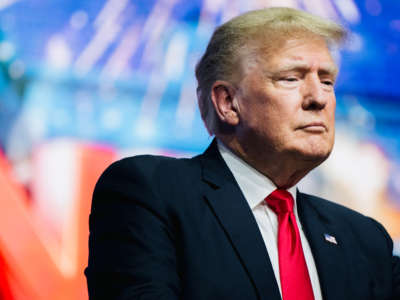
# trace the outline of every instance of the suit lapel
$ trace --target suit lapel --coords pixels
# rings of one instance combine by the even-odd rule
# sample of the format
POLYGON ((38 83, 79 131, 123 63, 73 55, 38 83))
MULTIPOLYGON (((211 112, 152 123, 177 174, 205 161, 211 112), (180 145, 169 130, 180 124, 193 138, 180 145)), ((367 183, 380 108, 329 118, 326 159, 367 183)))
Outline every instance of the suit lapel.
POLYGON ((209 204, 227 235, 231 243, 248 274, 258 293, 259 299, 271 300, 275 300, 281 299, 279 290, 264 242, 252 212, 245 199, 237 183, 217 150, 215 140, 202 157, 204 188, 204 195, 209 204))
POLYGON ((298 192, 297 200, 299 217, 306 236, 311 248, 319 277, 323 298, 325 300, 347 299, 348 288, 345 284, 346 272, 346 264, 343 249, 345 238, 344 233, 334 221, 329 219, 329 215, 316 205, 315 201, 321 201, 312 196, 304 194, 298 192))

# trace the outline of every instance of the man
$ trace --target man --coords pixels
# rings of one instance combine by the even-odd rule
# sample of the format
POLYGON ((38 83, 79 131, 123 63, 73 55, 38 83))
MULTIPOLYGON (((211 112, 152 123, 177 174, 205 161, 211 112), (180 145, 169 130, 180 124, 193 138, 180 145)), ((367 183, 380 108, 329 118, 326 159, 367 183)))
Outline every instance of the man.
POLYGON ((329 49, 343 39, 345 33, 341 27, 329 21, 290 8, 273 8, 246 13, 224 24, 215 31, 204 55, 197 66, 199 108, 208 131, 217 137, 205 153, 191 159, 176 159, 152 156, 141 156, 122 160, 109 167, 101 177, 95 189, 90 220, 90 246, 89 265, 86 271, 90 299, 212 299, 333 300, 400 299, 400 259, 392 255, 392 241, 382 226, 373 220, 346 208, 319 198, 298 192, 295 186, 307 173, 325 160, 333 148, 335 100, 334 87, 337 69, 329 49))

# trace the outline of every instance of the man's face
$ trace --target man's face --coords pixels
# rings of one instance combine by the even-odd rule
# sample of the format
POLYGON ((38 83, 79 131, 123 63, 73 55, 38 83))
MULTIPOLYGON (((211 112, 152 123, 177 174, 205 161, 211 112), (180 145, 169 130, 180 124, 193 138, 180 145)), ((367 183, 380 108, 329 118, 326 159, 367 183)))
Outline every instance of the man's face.
POLYGON ((262 152, 276 154, 284 160, 286 155, 304 161, 322 162, 328 156, 332 149, 334 141, 334 128, 335 106, 334 82, 337 70, 324 39, 315 37, 289 39, 272 53, 258 53, 255 61, 243 60, 244 75, 238 86, 236 97, 239 108, 240 121, 236 131, 238 139, 244 148, 252 149, 253 155, 258 151, 262 156, 262 152))

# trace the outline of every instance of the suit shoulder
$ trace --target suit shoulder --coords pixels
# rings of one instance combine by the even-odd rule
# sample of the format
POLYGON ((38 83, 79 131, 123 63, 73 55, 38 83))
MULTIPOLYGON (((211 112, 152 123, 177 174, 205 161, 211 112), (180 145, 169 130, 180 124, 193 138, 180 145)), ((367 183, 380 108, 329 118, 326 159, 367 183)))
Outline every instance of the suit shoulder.
POLYGON ((133 172, 137 170, 142 170, 150 171, 156 168, 161 163, 166 160, 175 160, 175 158, 165 157, 166 156, 146 155, 139 155, 135 156, 127 157, 121 159, 114 162, 107 168, 103 174, 113 173, 117 173, 121 172, 124 173, 129 172, 127 173, 133 172))
POLYGON ((330 215, 340 215, 344 217, 353 218, 362 218, 360 219, 369 218, 364 215, 350 208, 334 202, 320 197, 304 193, 299 193, 302 197, 305 200, 311 205, 318 208, 319 211, 325 212, 330 215))
POLYGON ((389 235, 383 225, 374 219, 361 213, 337 203, 327 200, 323 198, 307 194, 301 193, 303 199, 316 209, 325 219, 332 223, 339 223, 349 229, 363 235, 367 232, 371 234, 373 232, 377 233, 384 238, 389 248, 393 247, 392 246, 392 241, 389 235))
POLYGON ((95 188, 95 194, 100 191, 106 190, 122 190, 128 188, 131 192, 135 189, 142 190, 146 187, 150 187, 153 192, 161 189, 168 184, 171 180, 175 182, 187 180, 191 175, 199 173, 195 171, 198 164, 195 159, 179 158, 174 158, 162 156, 148 155, 141 155, 124 158, 113 163, 103 172, 98 181, 95 188))
POLYGON ((93 193, 92 206, 92 212, 102 207, 107 207, 101 211, 105 211, 117 208, 121 211, 127 210, 131 206, 139 205, 151 210, 156 214, 165 214, 166 208, 176 198, 168 197, 170 189, 182 184, 191 175, 182 176, 189 173, 193 175, 193 160, 189 159, 179 159, 161 156, 144 155, 140 155, 119 160, 111 164, 103 173, 97 182, 93 193), (191 171, 184 171, 189 169, 191 171))
POLYGON ((137 156, 127 157, 117 161, 108 166, 99 179, 117 176, 118 177, 132 177, 139 176, 152 177, 158 172, 168 171, 169 169, 180 168, 184 167, 190 163, 191 159, 179 158, 175 158, 163 156, 149 155, 139 155, 137 156))

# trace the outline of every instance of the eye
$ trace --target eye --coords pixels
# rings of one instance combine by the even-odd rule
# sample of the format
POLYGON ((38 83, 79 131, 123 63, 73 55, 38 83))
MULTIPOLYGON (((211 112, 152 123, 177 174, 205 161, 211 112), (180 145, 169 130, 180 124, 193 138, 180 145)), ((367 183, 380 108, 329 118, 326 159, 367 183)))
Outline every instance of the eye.
POLYGON ((293 88, 298 87, 304 77, 304 75, 298 72, 294 72, 293 71, 289 72, 281 72, 274 77, 274 81, 279 85, 285 88, 293 88))
POLYGON ((334 86, 335 82, 335 78, 334 77, 329 75, 324 75, 326 76, 320 76, 320 81, 323 85, 328 86, 334 86))
POLYGON ((282 76, 278 77, 277 82, 279 85, 280 86, 284 88, 293 88, 298 87, 301 81, 301 78, 298 76, 290 75, 286 75, 288 76, 282 76))
POLYGON ((330 80, 325 80, 321 81, 321 82, 326 85, 331 86, 333 85, 333 82, 330 80))
POLYGON ((285 78, 281 78, 280 80, 288 82, 293 82, 298 81, 298 78, 294 77, 283 77, 285 78))
POLYGON ((322 79, 321 82, 323 88, 328 91, 333 91, 334 89, 334 82, 335 84, 334 80, 328 79, 322 79))

